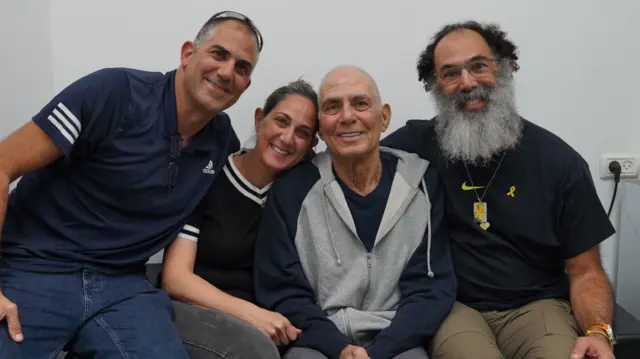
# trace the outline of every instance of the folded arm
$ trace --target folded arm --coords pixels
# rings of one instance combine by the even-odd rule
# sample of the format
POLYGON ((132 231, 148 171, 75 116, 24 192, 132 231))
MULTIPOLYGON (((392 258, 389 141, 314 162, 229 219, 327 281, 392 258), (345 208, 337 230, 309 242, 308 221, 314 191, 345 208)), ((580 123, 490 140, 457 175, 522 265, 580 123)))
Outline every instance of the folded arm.
POLYGON ((283 197, 289 195, 291 190, 281 186, 276 182, 270 191, 270 195, 265 206, 262 222, 255 250, 255 276, 256 296, 259 303, 268 309, 279 312, 289 319, 292 323, 303 332, 292 345, 299 347, 305 347, 319 351, 329 358, 338 358, 341 352, 349 343, 347 339, 327 317, 323 310, 314 301, 314 293, 304 275, 299 259, 292 235, 296 228, 289 228, 286 222, 295 223, 297 219, 287 218, 287 215, 298 217, 296 212, 284 213, 282 203, 283 197))
POLYGON ((431 231, 431 245, 430 256, 433 278, 428 277, 427 254, 427 235, 410 259, 401 276, 399 284, 402 297, 395 315, 390 325, 378 334, 373 344, 367 351, 372 359, 385 358, 391 358, 407 350, 421 346, 434 334, 453 306, 455 299, 457 283, 450 254, 449 238, 444 215, 444 192, 435 169, 430 169, 427 175, 427 186, 429 190, 432 204, 431 211, 431 228, 426 229, 431 231))

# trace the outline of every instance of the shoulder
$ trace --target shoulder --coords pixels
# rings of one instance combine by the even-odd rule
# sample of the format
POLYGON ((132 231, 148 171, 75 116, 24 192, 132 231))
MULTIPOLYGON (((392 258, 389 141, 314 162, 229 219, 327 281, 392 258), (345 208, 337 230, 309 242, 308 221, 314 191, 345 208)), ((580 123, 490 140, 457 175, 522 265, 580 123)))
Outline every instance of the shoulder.
POLYGON ((210 122, 210 126, 212 135, 217 141, 223 141, 227 147, 226 151, 230 154, 235 153, 241 150, 241 146, 240 141, 234 129, 230 118, 228 114, 224 112, 216 113, 210 122))
POLYGON ((72 82, 64 88, 58 96, 66 98, 73 98, 82 99, 86 105, 92 108, 101 108, 108 103, 110 107, 120 105, 127 107, 131 100, 143 101, 151 97, 162 96, 162 91, 157 91, 164 88, 167 80, 166 74, 121 67, 111 67, 96 70, 85 75, 72 82))
POLYGON ((391 133, 383 139, 383 141, 397 138, 399 137, 405 140, 412 139, 418 139, 422 137, 430 135, 434 133, 435 129, 436 117, 429 119, 413 119, 407 120, 403 126, 396 130, 391 133))
POLYGON ((214 116, 212 120, 213 126, 218 130, 225 131, 232 131, 235 136, 235 133, 232 126, 230 117, 227 113, 223 112, 219 112, 214 115, 214 116))
POLYGON ((406 122, 405 125, 391 133, 381 140, 381 145, 387 147, 397 149, 416 154, 423 158, 433 161, 437 152, 437 144, 435 134, 435 118, 428 120, 411 119, 406 122))
POLYGON ((272 196, 276 192, 280 195, 286 196, 295 194, 307 196, 306 195, 320 178, 320 174, 316 165, 311 161, 306 161, 296 165, 280 174, 274 181, 270 191, 272 196))
POLYGON ((588 164, 581 154, 576 151, 573 147, 560 137, 549 130, 548 130, 525 119, 525 127, 523 137, 523 144, 525 148, 534 151, 539 160, 545 168, 565 178, 573 173, 583 173, 579 171, 588 171, 588 164))
POLYGON ((102 99, 115 98, 123 99, 129 96, 129 80, 125 73, 122 69, 112 68, 104 68, 86 74, 65 86, 63 90, 59 93, 57 97, 62 97, 66 99, 76 98, 77 99, 86 99, 85 103, 94 105, 102 99))
POLYGON ((135 96, 137 101, 143 100, 143 101, 158 97, 159 101, 163 99, 165 90, 167 86, 167 82, 171 81, 174 71, 166 73, 147 71, 129 68, 113 68, 108 70, 111 71, 114 76, 125 79, 127 88, 130 93, 135 96))
POLYGON ((136 73, 138 71, 125 68, 103 68, 89 73, 78 79, 75 83, 88 88, 98 88, 107 91, 115 91, 128 90, 132 79, 131 75, 136 73))
POLYGON ((269 192, 267 203, 274 202, 280 209, 297 216, 306 198, 310 196, 312 189, 320 179, 320 174, 316 165, 311 162, 303 162, 282 173, 274 180, 269 192))

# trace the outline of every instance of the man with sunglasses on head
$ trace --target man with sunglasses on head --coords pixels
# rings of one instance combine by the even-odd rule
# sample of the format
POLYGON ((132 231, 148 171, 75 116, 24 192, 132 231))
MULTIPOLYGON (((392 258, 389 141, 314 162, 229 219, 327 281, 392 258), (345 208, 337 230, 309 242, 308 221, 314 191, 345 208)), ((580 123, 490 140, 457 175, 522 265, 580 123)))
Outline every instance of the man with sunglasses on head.
POLYGON ((516 47, 498 27, 466 22, 448 25, 441 29, 421 55, 418 64, 419 78, 432 95, 439 113, 433 121, 412 120, 382 141, 383 145, 416 153, 436 164, 442 176, 447 195, 446 210, 450 231, 452 255, 459 285, 457 302, 431 342, 431 357, 435 359, 473 358, 587 358, 612 359, 613 334, 611 328, 613 302, 610 285, 601 263, 598 245, 615 232, 597 195, 587 163, 574 149, 552 133, 522 118, 516 111, 513 74, 518 69, 516 47))
POLYGON ((187 41, 181 47, 179 68, 165 74, 124 68, 101 69, 78 79, 60 92, 26 124, 0 143, 0 222, 2 226, 0 280, 0 358, 54 358, 63 348, 82 357, 187 358, 187 354, 172 323, 172 302, 165 293, 155 288, 145 277, 145 264, 151 256, 167 246, 179 233, 185 221, 221 170, 229 154, 239 150, 239 143, 225 110, 234 104, 248 87, 263 43, 257 27, 242 14, 226 11, 214 15, 199 31, 194 41, 187 41), (9 184, 20 177, 17 187, 9 194, 9 184))

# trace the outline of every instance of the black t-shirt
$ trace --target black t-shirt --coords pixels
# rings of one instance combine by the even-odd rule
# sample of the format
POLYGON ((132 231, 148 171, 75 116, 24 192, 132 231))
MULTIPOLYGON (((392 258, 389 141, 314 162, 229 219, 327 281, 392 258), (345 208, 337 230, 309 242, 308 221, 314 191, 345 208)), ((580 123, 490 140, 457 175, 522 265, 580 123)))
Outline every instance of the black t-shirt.
POLYGON ((506 151, 503 161, 490 186, 486 188, 503 154, 496 155, 490 166, 483 168, 468 166, 469 175, 463 164, 446 162, 438 146, 432 121, 409 121, 406 126, 385 138, 381 144, 417 153, 436 164, 442 176, 447 193, 446 209, 451 235, 451 248, 459 285, 458 300, 478 310, 496 310, 514 308, 542 298, 569 298, 569 284, 564 261, 586 251, 614 234, 614 229, 599 199, 587 164, 579 154, 554 134, 526 120, 522 139, 516 148, 506 151), (486 202, 489 227, 484 231, 474 219, 474 202, 478 201, 476 194, 481 197, 486 189, 486 194, 482 201, 486 202))
POLYGON ((253 263, 255 242, 264 204, 270 184, 261 189, 257 188, 244 178, 234 165, 231 154, 224 168, 224 172, 211 187, 196 210, 192 213, 180 234, 182 238, 196 241, 198 245, 194 268, 194 273, 226 293, 251 302, 255 302, 253 284, 253 263))
POLYGON ((380 181, 374 190, 365 196, 362 196, 352 190, 334 173, 336 180, 340 185, 343 192, 360 239, 369 252, 373 248, 380 223, 382 219, 389 195, 396 169, 397 162, 397 158, 389 153, 381 152, 380 156, 382 164, 382 169, 380 181))

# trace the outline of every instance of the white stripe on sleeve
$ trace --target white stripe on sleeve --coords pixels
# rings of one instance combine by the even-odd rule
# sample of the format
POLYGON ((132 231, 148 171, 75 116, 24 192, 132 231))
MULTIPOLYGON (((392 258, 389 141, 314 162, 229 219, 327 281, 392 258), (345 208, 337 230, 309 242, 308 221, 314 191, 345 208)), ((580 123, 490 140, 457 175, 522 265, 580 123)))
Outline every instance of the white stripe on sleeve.
POLYGON ((179 236, 185 239, 190 240, 196 242, 198 242, 198 238, 200 231, 199 229, 191 225, 186 224, 183 228, 179 234, 179 236))
POLYGON ((58 120, 64 124, 66 128, 70 131, 74 138, 77 139, 79 135, 77 128, 73 125, 71 123, 57 108, 55 108, 52 115, 58 120))
POLYGON ((73 113, 61 102, 58 104, 58 108, 60 108, 66 115, 76 126, 77 131, 80 132, 82 128, 81 123, 73 113))
POLYGON ((184 239, 192 241, 197 243, 198 242, 198 238, 194 236, 181 232, 178 236, 184 239))
POLYGON ((73 113, 61 102, 59 102, 48 117, 48 119, 57 129, 61 135, 62 135, 73 145, 80 135, 81 129, 81 123, 73 113))
POLYGON ((49 114, 48 119, 58 130, 69 142, 71 144, 75 143, 75 139, 59 121, 51 115, 50 116, 49 114))
POLYGON ((184 231, 193 232, 195 234, 199 234, 200 232, 201 231, 197 228, 193 226, 186 224, 183 228, 184 231))

